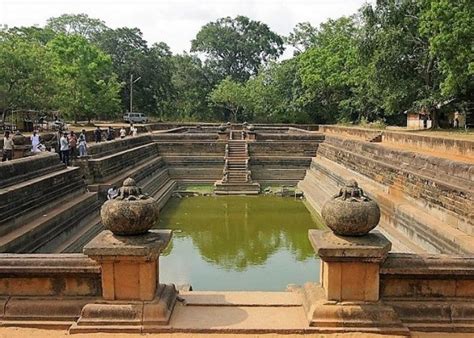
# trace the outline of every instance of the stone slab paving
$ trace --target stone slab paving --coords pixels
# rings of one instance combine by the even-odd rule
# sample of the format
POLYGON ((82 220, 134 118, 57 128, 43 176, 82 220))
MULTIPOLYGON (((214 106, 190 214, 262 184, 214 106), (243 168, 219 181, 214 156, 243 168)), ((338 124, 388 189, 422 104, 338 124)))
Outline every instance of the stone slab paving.
POLYGON ((230 332, 234 332, 260 333, 271 332, 292 333, 300 331, 308 326, 302 306, 294 307, 240 306, 187 306, 176 304, 170 323, 171 329, 183 332, 230 332))
POLYGON ((297 306, 302 306, 302 298, 301 294, 294 292, 260 292, 256 291, 248 292, 226 292, 204 291, 192 291, 190 292, 180 292, 180 296, 185 299, 186 305, 211 306, 242 306, 246 307, 255 306, 282 306, 286 307, 297 306))

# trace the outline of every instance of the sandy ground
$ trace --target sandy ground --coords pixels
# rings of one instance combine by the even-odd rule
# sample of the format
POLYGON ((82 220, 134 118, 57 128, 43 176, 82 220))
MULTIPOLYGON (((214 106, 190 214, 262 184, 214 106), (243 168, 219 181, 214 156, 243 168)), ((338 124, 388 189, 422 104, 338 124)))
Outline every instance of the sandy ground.
MULTIPOLYGON (((102 333, 92 334, 79 334, 69 335, 66 331, 58 330, 47 330, 20 328, 0 328, 0 338, 21 338, 28 337, 41 338, 45 337, 50 338, 72 337, 77 338, 131 338, 135 337, 178 338, 192 338, 196 337, 201 338, 207 337, 214 338, 222 337, 229 338, 235 337, 252 338, 271 338, 282 337, 289 338, 304 337, 327 338, 336 338, 340 337, 349 338, 397 338, 402 336, 381 335, 357 333, 339 334, 330 334, 326 335, 320 334, 302 334, 298 335, 290 334, 286 335, 272 334, 206 334, 184 333, 177 333, 169 334, 165 333, 159 334, 129 334, 125 333, 121 334, 102 333)), ((457 334, 449 333, 420 333, 414 332, 411 337, 429 338, 427 337, 440 338, 446 337, 461 338, 472 338, 474 334, 462 333, 457 334)))
MULTIPOLYGON (((40 338, 44 337, 51 338, 69 337, 82 338, 130 338, 135 337, 178 338, 192 338, 196 337, 201 338, 207 337, 214 338, 221 337, 230 338, 235 337, 254 338, 267 338, 282 337, 293 338, 300 337, 335 338, 339 337, 350 338, 360 338, 370 337, 384 338, 399 337, 401 336, 380 335, 357 333, 324 335, 318 334, 304 334, 296 335, 290 334, 286 335, 272 334, 210 334, 178 333, 169 334, 165 333, 159 334, 129 334, 125 333, 121 334, 102 333, 92 334, 79 334, 69 335, 66 331, 58 330, 47 330, 20 328, 0 328, 0 338, 13 338, 36 337, 40 338)), ((412 337, 428 337, 439 338, 443 337, 464 338, 471 338, 473 334, 448 334, 444 333, 424 334, 419 334, 415 333, 412 337)))

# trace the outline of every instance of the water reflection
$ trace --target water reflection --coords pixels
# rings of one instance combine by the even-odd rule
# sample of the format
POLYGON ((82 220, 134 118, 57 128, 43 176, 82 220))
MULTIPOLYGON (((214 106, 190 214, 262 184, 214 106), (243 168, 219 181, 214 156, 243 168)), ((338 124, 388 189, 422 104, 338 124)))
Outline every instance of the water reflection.
POLYGON ((316 279, 316 263, 313 251, 307 237, 307 229, 319 227, 302 202, 293 199, 270 196, 247 197, 233 196, 229 197, 197 197, 169 200, 160 217, 159 228, 180 229, 175 234, 171 245, 167 249, 161 261, 162 276, 175 283, 190 283, 195 287, 200 284, 204 289, 245 290, 256 289, 256 285, 267 285, 262 289, 283 289, 288 283, 296 283, 316 279), (247 282, 247 286, 240 283, 229 283, 218 285, 219 281, 231 277, 254 279, 247 282), (277 274, 274 281, 267 281, 269 274, 277 274), (184 266, 188 266, 191 271, 185 271, 184 266), (171 277, 181 279, 173 281, 171 277), (189 266, 191 259, 193 264, 189 266))

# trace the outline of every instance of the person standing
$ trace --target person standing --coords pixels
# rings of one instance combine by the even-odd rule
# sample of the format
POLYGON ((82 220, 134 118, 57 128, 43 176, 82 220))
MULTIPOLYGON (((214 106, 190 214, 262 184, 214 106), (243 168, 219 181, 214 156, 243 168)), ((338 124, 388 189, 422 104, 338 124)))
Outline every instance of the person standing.
POLYGON ((84 129, 82 129, 80 136, 83 136, 86 141, 87 139, 86 134, 86 130, 84 129))
POLYGON ((69 144, 67 136, 67 133, 64 133, 62 137, 60 139, 60 151, 63 164, 64 162, 68 167, 69 165, 69 152, 70 154, 69 144))
POLYGON ((87 143, 84 135, 82 133, 79 138, 78 146, 79 150, 79 155, 80 157, 85 156, 87 156, 87 143))
POLYGON ((96 143, 100 143, 102 140, 102 131, 98 125, 95 131, 94 130, 94 135, 95 141, 96 143))
POLYGON ((107 199, 110 200, 114 198, 118 194, 118 190, 116 186, 112 186, 114 187, 109 188, 107 192, 107 199))
POLYGON ((120 138, 123 139, 126 137, 126 129, 122 126, 119 133, 120 133, 120 138))
POLYGON ((115 132, 114 129, 110 126, 108 127, 107 136, 107 141, 111 141, 114 140, 115 136, 115 132))
POLYGON ((77 138, 74 132, 72 131, 70 131, 68 138, 70 153, 70 157, 75 160, 76 156, 77 142, 77 138))
POLYGON ((137 128, 132 124, 130 126, 130 133, 132 137, 136 137, 138 134, 137 128))
POLYGON ((3 151, 2 162, 7 161, 5 160, 11 161, 13 158, 13 154, 14 144, 13 139, 10 135, 10 133, 9 131, 5 131, 4 137, 3 142, 4 140, 3 147, 3 151))
POLYGON ((38 131, 33 131, 33 133, 31 137, 30 138, 32 146, 32 153, 34 153, 41 152, 41 151, 38 147, 40 144, 40 138, 38 133, 36 132, 38 131))

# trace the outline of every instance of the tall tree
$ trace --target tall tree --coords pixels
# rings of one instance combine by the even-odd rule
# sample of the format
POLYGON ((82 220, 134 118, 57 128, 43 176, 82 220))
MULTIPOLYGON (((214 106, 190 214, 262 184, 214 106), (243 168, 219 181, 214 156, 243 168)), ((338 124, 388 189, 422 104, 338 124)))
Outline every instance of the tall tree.
POLYGON ((52 63, 52 74, 57 85, 57 89, 54 96, 55 106, 60 110, 75 120, 81 117, 85 117, 89 120, 97 116, 112 117, 117 114, 119 101, 118 96, 120 86, 113 72, 111 58, 84 38, 78 35, 59 35, 48 43, 48 56, 52 63))
POLYGON ((252 75, 257 74, 260 67, 264 64, 279 57, 284 51, 283 40, 279 35, 275 33, 265 24, 258 21, 254 21, 244 16, 238 16, 235 18, 225 17, 209 23, 203 26, 192 43, 191 51, 205 53, 210 66, 223 78, 228 76, 237 81, 245 81, 252 75))
POLYGON ((227 113, 224 118, 227 120, 231 120, 235 122, 243 122, 246 118, 244 109, 247 105, 247 95, 244 84, 235 81, 228 77, 219 83, 210 94, 209 97, 210 101, 219 106, 225 109, 227 113))
POLYGON ((313 26, 308 22, 303 22, 297 24, 287 37, 285 37, 285 41, 288 45, 292 46, 295 50, 294 54, 298 54, 303 52, 312 46, 315 42, 317 34, 317 28, 313 26))
POLYGON ((18 109, 46 109, 51 107, 49 92, 51 91, 53 84, 50 74, 50 61, 46 55, 44 46, 34 39, 24 34, 19 34, 17 30, 5 32, 0 32, 0 108, 3 113, 3 120, 7 111, 18 109))
POLYGON ((47 20, 46 28, 52 30, 57 33, 68 34, 76 34, 80 35, 84 37, 90 41, 94 41, 97 37, 97 36, 109 28, 105 24, 105 22, 99 19, 91 18, 86 14, 64 14, 58 17, 53 17, 47 20))
POLYGON ((425 4, 425 9, 421 16, 420 30, 423 36, 429 39, 429 50, 431 57, 439 59, 439 69, 443 76, 441 83, 442 94, 447 97, 458 97, 472 101, 474 100, 474 3, 470 0, 460 0, 456 1, 442 0, 424 0, 425 4))
MULTIPOLYGON (((172 57, 173 62, 172 85, 175 91, 175 107, 174 118, 181 120, 186 120, 207 121, 215 119, 214 111, 209 107, 207 98, 213 87, 216 82, 212 73, 205 67, 197 56, 186 54, 176 55, 172 57)), ((169 119, 174 116, 168 116, 169 119)))
POLYGON ((358 56, 357 45, 358 30, 352 17, 343 17, 337 20, 330 20, 322 24, 316 37, 314 46, 299 56, 299 70, 304 90, 299 102, 313 111, 313 119, 319 122, 334 122, 339 119, 353 119, 357 112, 353 104, 354 94, 353 88, 357 85, 358 56))

